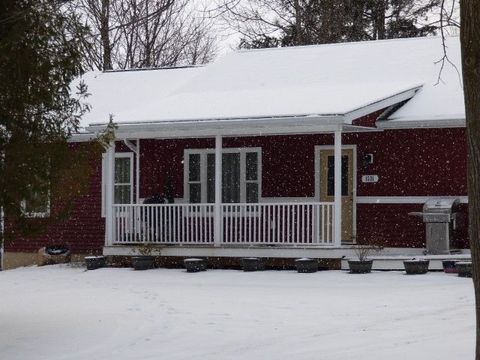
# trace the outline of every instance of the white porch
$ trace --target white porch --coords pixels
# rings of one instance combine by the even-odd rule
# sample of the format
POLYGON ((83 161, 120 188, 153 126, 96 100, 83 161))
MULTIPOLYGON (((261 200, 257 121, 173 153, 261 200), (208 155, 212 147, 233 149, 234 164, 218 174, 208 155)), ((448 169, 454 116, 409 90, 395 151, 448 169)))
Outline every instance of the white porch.
POLYGON ((131 203, 114 204, 115 194, 115 146, 110 146, 105 157, 105 171, 104 176, 106 229, 105 246, 150 244, 165 245, 199 245, 219 247, 244 245, 279 246, 340 247, 342 243, 342 193, 342 168, 341 164, 342 152, 342 131, 339 126, 334 132, 334 202, 328 202, 286 202, 256 203, 252 202, 242 203, 222 203, 222 135, 215 135, 215 194, 213 203, 142 204, 138 196, 139 190, 140 163, 138 147, 139 142, 125 140, 125 144, 131 149, 136 157, 136 174, 135 178, 136 198, 131 197, 131 203))
MULTIPOLYGON (((106 230, 105 247, 135 245, 144 243, 163 245, 200 245, 214 247, 256 246, 341 248, 343 240, 352 243, 350 239, 342 239, 342 133, 372 131, 371 127, 354 125, 353 120, 379 110, 387 108, 413 96, 417 88, 412 88, 368 105, 342 114, 280 116, 253 118, 237 118, 139 122, 121 123, 116 130, 116 141, 123 141, 132 151, 136 160, 135 178, 136 198, 127 203, 114 204, 115 174, 115 147, 112 143, 106 152, 104 177, 106 230), (333 138, 333 177, 331 201, 322 201, 318 198, 313 202, 286 201, 264 202, 235 201, 223 203, 222 170, 223 139, 230 137, 249 137, 275 135, 297 135, 301 134, 331 134, 333 138), (187 138, 215 138, 215 145, 213 153, 214 161, 214 190, 210 202, 206 202, 204 196, 200 202, 149 205, 142 204, 139 195, 140 158, 139 153, 140 139, 182 139, 187 138)), ((105 124, 93 124, 88 128, 93 132, 103 131, 105 124)), ((261 175, 259 175, 259 191, 261 196, 261 175)))

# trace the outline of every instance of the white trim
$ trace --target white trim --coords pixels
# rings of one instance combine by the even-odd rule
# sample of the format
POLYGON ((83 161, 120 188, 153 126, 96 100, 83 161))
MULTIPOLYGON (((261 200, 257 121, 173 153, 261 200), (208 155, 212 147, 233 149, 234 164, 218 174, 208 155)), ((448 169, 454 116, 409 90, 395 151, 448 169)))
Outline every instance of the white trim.
MULTIPOLYGON (((231 153, 236 153, 240 154, 240 203, 246 203, 246 183, 258 183, 258 202, 262 202, 262 151, 262 147, 237 147, 235 148, 222 148, 222 154, 231 153), (246 181, 246 154, 251 152, 255 152, 258 156, 257 161, 257 181, 250 180, 246 181)), ((215 149, 207 148, 201 149, 184 149, 184 197, 179 202, 189 203, 190 183, 201 183, 201 203, 207 203, 207 154, 215 154, 215 149), (192 154, 200 154, 200 181, 189 181, 189 156, 192 154)))
POLYGON ((349 112, 345 113, 345 121, 350 123, 354 120, 375 112, 376 111, 384 109, 390 106, 398 104, 406 100, 408 100, 414 97, 418 90, 420 90, 423 86, 421 83, 410 88, 388 97, 369 104, 367 105, 349 112))
MULTIPOLYGON (((357 192, 357 144, 342 144, 342 150, 353 150, 353 198, 352 229, 353 243, 357 242, 356 241, 357 233, 357 205, 358 201, 357 192)), ((315 145, 314 150, 315 155, 314 158, 315 179, 314 181, 315 185, 313 202, 320 202, 320 152, 323 150, 333 150, 333 145, 315 145)))
MULTIPOLYGON (((129 158, 130 160, 130 170, 129 168, 130 176, 130 182, 128 183, 115 183, 115 167, 114 165, 113 182, 114 189, 115 191, 115 186, 130 186, 130 204, 134 203, 133 201, 134 179, 134 163, 133 159, 134 157, 134 153, 132 152, 117 152, 119 153, 115 153, 115 160, 118 158, 129 158)), ((113 199, 115 205, 115 200, 113 197, 113 199)))
POLYGON ((334 215, 334 242, 336 246, 341 246, 342 236, 342 192, 342 134, 341 130, 337 130, 334 134, 334 215))
MULTIPOLYGON (((217 135, 215 139, 215 172, 214 176, 215 180, 215 194, 214 217, 214 242, 215 246, 220 246, 223 238, 222 233, 223 216, 222 215, 222 206, 223 174, 223 153, 222 149, 223 143, 222 136, 217 135)), ((208 161, 206 161, 208 154, 207 152, 203 157, 207 163, 205 167, 203 172, 206 173, 208 172, 208 161)), ((202 167, 200 167, 200 179, 202 172, 202 167)), ((206 181, 205 183, 206 187, 208 184, 206 181)), ((239 165, 242 167, 242 164, 239 165)))
POLYGON ((304 203, 317 202, 317 199, 314 197, 262 197, 260 198, 259 199, 259 203, 304 203))
POLYGON ((136 201, 137 205, 139 203, 140 195, 140 140, 138 139, 136 139, 136 146, 137 150, 136 155, 136 179, 135 177, 136 185, 136 201))
POLYGON ((430 199, 435 198, 443 198, 460 199, 460 203, 468 203, 468 196, 451 196, 434 195, 430 196, 357 196, 357 204, 423 204, 430 199))
MULTIPOLYGON (((107 163, 106 159, 107 157, 107 153, 102 153, 102 166, 101 173, 102 171, 101 184, 101 217, 106 217, 106 204, 107 182, 108 184, 107 177, 107 163)), ((130 203, 133 203, 133 181, 134 183, 133 174, 133 154, 135 153, 129 152, 122 152, 120 153, 115 153, 114 158, 130 157, 130 162, 131 192, 130 190, 131 195, 131 199, 130 203)), ((115 164, 113 166, 113 177, 112 181, 114 182, 114 178, 115 164)), ((116 185, 114 183, 113 192, 116 185)), ((114 199, 111 200, 114 201, 114 199)))
MULTIPOLYGON (((237 119, 210 119, 166 121, 154 122, 156 121, 131 123, 117 123, 117 127, 116 133, 117 139, 132 138, 184 138, 213 137, 217 135, 228 136, 255 136, 289 134, 330 133, 342 126, 345 117, 341 114, 329 114, 325 115, 309 114, 299 115, 275 117, 268 117, 237 119)), ((88 127, 88 131, 97 132, 102 132, 105 128, 107 124, 93 124, 88 127)))
POLYGON ((396 119, 376 121, 377 127, 381 129, 407 129, 430 128, 452 128, 465 127, 466 123, 464 118, 459 118, 457 119, 421 119, 415 120, 401 119, 395 120, 396 119))
POLYGON ((112 141, 107 148, 107 152, 105 158, 106 171, 105 172, 105 193, 106 191, 105 200, 105 242, 107 246, 113 243, 115 234, 114 235, 113 214, 114 192, 114 176, 115 154, 115 143, 116 142, 112 141))

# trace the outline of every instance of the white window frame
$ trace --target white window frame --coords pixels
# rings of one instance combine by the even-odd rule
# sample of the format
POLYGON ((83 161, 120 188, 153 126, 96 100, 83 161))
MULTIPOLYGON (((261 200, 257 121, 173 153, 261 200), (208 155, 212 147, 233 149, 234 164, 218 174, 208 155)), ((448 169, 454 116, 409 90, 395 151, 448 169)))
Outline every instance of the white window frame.
MULTIPOLYGON (((240 203, 238 204, 246 203, 246 193, 247 183, 258 183, 258 203, 261 203, 262 189, 262 152, 261 147, 243 147, 239 148, 222 148, 222 155, 228 153, 240 153, 240 203), (257 180, 246 180, 246 154, 252 152, 257 153, 257 180)), ((184 190, 183 203, 189 203, 190 183, 200 183, 201 187, 201 203, 206 204, 207 202, 207 154, 215 154, 215 149, 184 149, 184 190), (200 154, 200 181, 189 181, 189 162, 191 154, 200 154)))
MULTIPOLYGON (((114 173, 113 185, 115 191, 115 185, 130 185, 130 204, 133 204, 134 194, 134 172, 133 174, 134 168, 134 152, 120 152, 115 154, 115 159, 120 158, 130 158, 130 183, 123 183, 115 184, 115 175, 114 173)), ((106 178, 106 152, 102 156, 102 193, 101 200, 102 198, 101 209, 101 216, 104 217, 106 216, 105 206, 106 202, 106 193, 107 189, 106 178)))

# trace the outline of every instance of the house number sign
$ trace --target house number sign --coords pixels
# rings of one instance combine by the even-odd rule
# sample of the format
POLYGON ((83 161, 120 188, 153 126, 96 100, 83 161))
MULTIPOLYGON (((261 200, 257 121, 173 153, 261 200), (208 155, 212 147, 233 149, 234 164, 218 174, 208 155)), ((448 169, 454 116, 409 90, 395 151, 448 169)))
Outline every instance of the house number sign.
POLYGON ((363 175, 362 178, 362 182, 365 183, 377 183, 379 179, 378 175, 363 175))

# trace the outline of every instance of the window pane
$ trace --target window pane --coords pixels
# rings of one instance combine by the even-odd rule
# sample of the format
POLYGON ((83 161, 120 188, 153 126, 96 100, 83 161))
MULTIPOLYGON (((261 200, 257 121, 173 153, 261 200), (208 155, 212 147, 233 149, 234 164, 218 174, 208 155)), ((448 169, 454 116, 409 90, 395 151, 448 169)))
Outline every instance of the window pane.
POLYGON ((229 153, 223 154, 222 163, 222 183, 223 187, 222 196, 222 201, 225 203, 236 203, 240 202, 240 153, 229 153))
MULTIPOLYGON (((329 156, 328 159, 327 187, 327 196, 334 196, 334 156, 329 156)), ((348 156, 344 155, 342 158, 342 196, 348 196, 348 156)))
POLYGON ((114 203, 117 204, 129 204, 131 201, 131 186, 129 185, 115 185, 114 194, 114 203))
POLYGON ((207 157, 207 202, 210 203, 214 203, 215 201, 215 155, 213 154, 208 154, 207 157))
POLYGON ((201 184, 190 184, 189 203, 201 203, 201 184))
POLYGON ((200 181, 200 154, 190 154, 189 157, 189 181, 200 181))
POLYGON ((25 211, 27 214, 40 213, 44 213, 48 212, 49 202, 49 198, 48 191, 37 191, 39 192, 34 192, 31 198, 27 201, 25 201, 25 211))
POLYGON ((130 170, 130 163, 131 159, 129 158, 116 158, 115 161, 115 183, 129 183, 131 182, 130 175, 131 177, 130 170))
POLYGON ((247 203, 258 203, 258 183, 247 183, 246 186, 246 199, 247 203))
POLYGON ((258 153, 254 152, 250 152, 246 154, 246 180, 258 180, 258 153))

